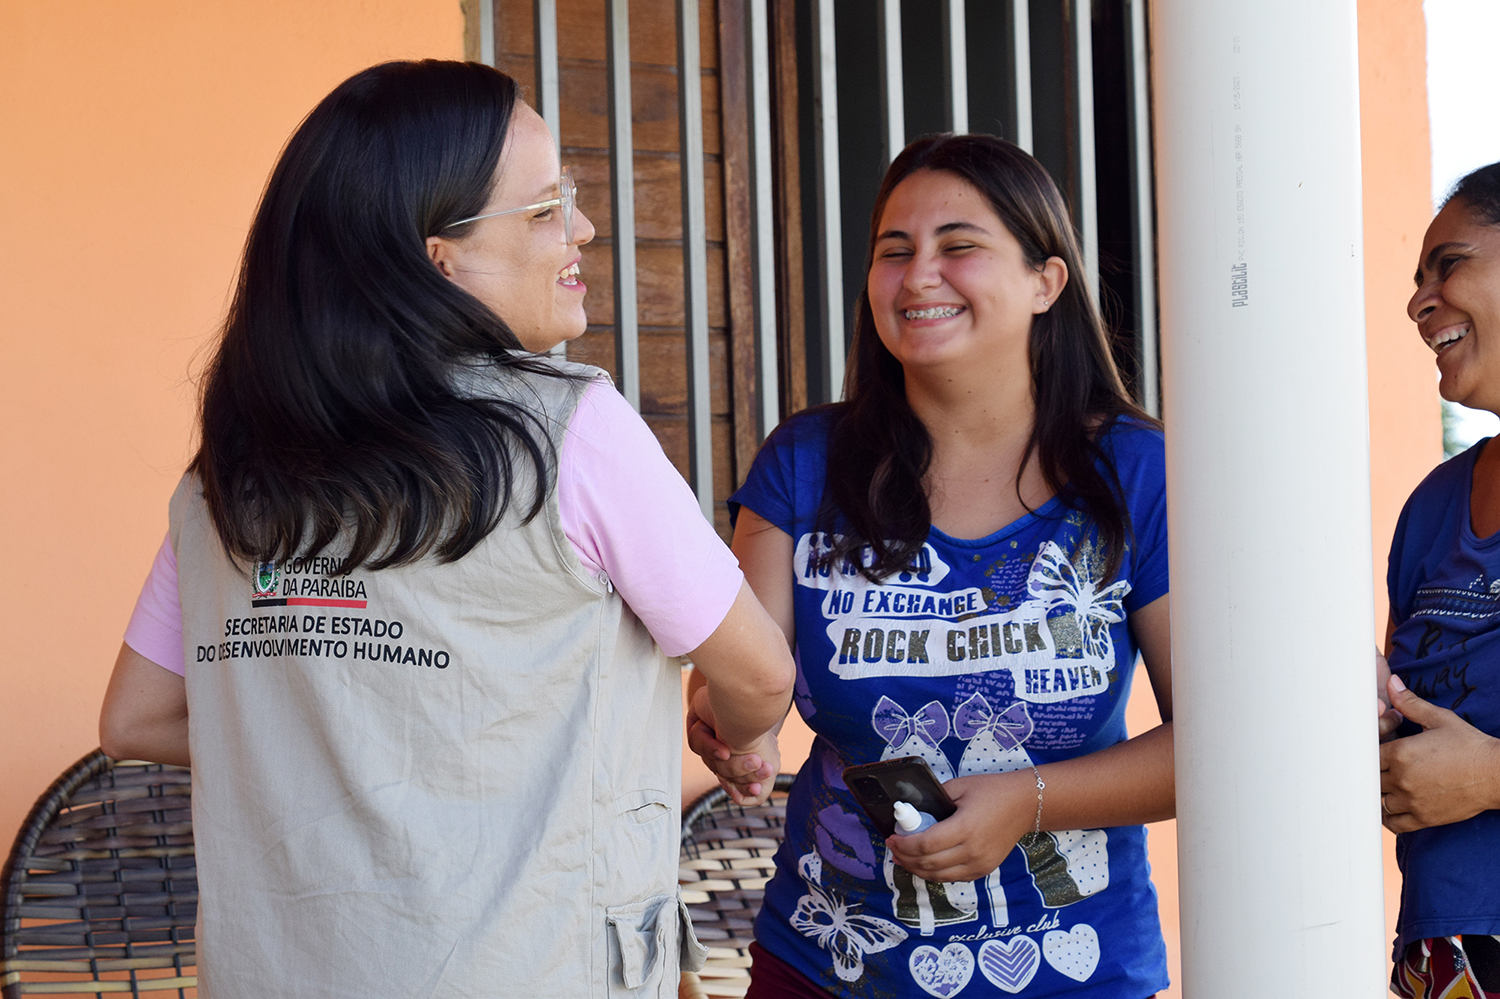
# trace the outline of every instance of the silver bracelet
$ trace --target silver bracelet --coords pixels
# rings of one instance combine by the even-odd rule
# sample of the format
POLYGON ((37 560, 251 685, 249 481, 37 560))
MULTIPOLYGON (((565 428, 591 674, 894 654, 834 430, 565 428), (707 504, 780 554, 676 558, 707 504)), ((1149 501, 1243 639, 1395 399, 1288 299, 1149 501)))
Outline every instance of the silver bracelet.
POLYGON ((1035 778, 1037 791, 1038 791, 1037 798, 1038 802, 1034 830, 1034 834, 1039 836, 1043 804, 1043 792, 1046 786, 1035 764, 1030 763, 1035 778))

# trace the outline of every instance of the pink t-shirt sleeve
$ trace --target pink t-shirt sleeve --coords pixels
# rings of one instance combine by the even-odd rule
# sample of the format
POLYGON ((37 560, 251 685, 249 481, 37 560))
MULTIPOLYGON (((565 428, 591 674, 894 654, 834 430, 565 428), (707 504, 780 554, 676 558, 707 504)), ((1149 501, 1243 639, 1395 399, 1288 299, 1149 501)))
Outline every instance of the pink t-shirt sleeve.
MULTIPOLYGON (((735 558, 702 515, 695 496, 670 462, 644 421, 607 382, 600 380, 586 389, 561 446, 558 486, 560 515, 564 531, 581 561, 592 571, 604 573, 668 655, 680 655, 699 646, 723 620, 738 593, 743 577, 735 558)), ((179 675, 184 675, 183 632, 175 553, 168 538, 164 538, 135 606, 123 640, 138 654, 179 675)))
POLYGON ((699 646, 723 621, 744 581, 737 560, 703 515, 694 494, 666 456, 645 422, 607 381, 600 379, 585 390, 564 438, 559 459, 558 499, 562 528, 586 568, 606 575, 667 655, 681 655, 699 646))
POLYGON ((179 675, 184 675, 183 628, 179 597, 175 553, 167 536, 162 543, 137 601, 123 639, 129 647, 147 659, 179 675))

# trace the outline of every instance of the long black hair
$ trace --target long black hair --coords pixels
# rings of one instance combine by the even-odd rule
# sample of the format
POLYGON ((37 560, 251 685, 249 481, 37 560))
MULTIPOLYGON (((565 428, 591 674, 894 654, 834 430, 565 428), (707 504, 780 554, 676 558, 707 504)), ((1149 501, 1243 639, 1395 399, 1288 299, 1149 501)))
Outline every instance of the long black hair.
MULTIPOLYGON (((883 209, 896 186, 917 170, 948 171, 978 190, 1021 246, 1026 262, 1039 270, 1051 256, 1067 265, 1068 281, 1053 307, 1032 319, 1029 360, 1036 417, 1017 474, 1017 496, 1021 472, 1035 459, 1048 485, 1072 508, 1086 508, 1108 553, 1105 580, 1117 573, 1130 530, 1109 456, 1097 441, 1097 431, 1122 415, 1156 425, 1129 397, 1114 362, 1103 322, 1089 291, 1078 243, 1061 195, 1040 162, 1010 143, 992 136, 942 134, 918 138, 899 155, 887 171, 873 210, 865 269, 870 268, 883 209)), ((834 408, 822 525, 829 532, 840 515, 845 526, 826 558, 831 562, 850 561, 874 582, 913 564, 931 528, 931 512, 923 482, 933 455, 932 437, 906 400, 903 368, 879 338, 866 288, 859 296, 843 402, 834 408)))
POLYGON ((344 81, 309 114, 289 140, 268 182, 249 232, 232 304, 204 377, 200 403, 201 441, 189 468, 199 477, 215 530, 231 557, 254 561, 317 553, 347 528, 352 532, 342 572, 366 563, 373 569, 412 562, 431 552, 444 562, 460 558, 497 526, 528 466, 535 472, 526 518, 542 509, 554 460, 550 440, 536 414, 511 402, 462 391, 466 373, 477 367, 547 372, 496 313, 443 276, 429 258, 424 239, 440 233, 462 237, 467 229, 448 225, 483 210, 519 96, 512 78, 481 64, 431 60, 378 64, 344 81))

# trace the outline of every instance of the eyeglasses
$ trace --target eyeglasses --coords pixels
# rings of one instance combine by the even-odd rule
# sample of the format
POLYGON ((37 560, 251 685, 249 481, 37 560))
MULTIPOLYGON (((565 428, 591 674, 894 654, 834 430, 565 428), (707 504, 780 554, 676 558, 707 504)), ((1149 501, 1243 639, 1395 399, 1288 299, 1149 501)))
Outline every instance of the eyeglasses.
POLYGON ((484 219, 553 207, 560 207, 564 224, 565 241, 571 244, 573 240, 573 221, 576 187, 570 167, 563 167, 559 181, 560 197, 520 207, 494 212, 490 212, 462 219, 448 224, 445 229, 484 219))

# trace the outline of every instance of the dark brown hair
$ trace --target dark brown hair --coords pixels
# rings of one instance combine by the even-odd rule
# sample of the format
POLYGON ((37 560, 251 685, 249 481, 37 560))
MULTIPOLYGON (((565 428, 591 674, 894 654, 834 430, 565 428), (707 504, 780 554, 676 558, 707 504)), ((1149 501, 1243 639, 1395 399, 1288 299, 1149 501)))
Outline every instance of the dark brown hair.
MULTIPOLYGON (((1111 354, 1105 328, 1089 290, 1076 237, 1062 195, 1039 162, 1013 144, 991 136, 942 134, 922 138, 909 145, 887 170, 873 210, 866 264, 871 265, 881 215, 892 192, 906 177, 919 170, 948 171, 979 190, 1019 244, 1028 263, 1039 270, 1050 257, 1061 258, 1070 277, 1054 306, 1034 318, 1030 336, 1030 369, 1036 416, 1018 474, 1035 459, 1047 483, 1068 507, 1086 509, 1108 551, 1105 579, 1118 572, 1130 528, 1110 457, 1097 441, 1100 431, 1121 415, 1159 426, 1130 400, 1111 354)), ((931 512, 923 482, 932 458, 932 437, 906 401, 903 368, 878 337, 866 288, 859 296, 843 403, 833 407, 825 502, 819 525, 832 533, 835 516, 845 520, 840 539, 825 557, 831 562, 854 561, 872 582, 913 565, 931 528, 931 512), (873 561, 860 556, 865 545, 873 552, 873 561)))

